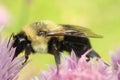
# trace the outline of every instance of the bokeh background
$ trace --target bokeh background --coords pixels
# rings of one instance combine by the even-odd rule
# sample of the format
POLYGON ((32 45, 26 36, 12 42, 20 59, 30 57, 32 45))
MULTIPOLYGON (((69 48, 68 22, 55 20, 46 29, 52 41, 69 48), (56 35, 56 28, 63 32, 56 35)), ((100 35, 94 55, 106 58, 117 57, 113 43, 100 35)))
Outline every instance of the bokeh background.
MULTIPOLYGON (((3 36, 3 37, 10 36, 13 31, 15 34, 19 32, 25 25, 35 21, 44 20, 49 20, 53 21, 57 23, 72 24, 79 25, 92 29, 92 31, 98 34, 100 34, 104 36, 104 38, 100 39, 90 39, 93 47, 102 57, 103 60, 108 61, 109 61, 109 52, 117 47, 120 47, 120 4, 120 0, 0 0, 0 6, 4 7, 9 13, 10 18, 8 27, 7 27, 1 32, 3 36)), ((47 69, 48 69, 46 64, 54 65, 55 66, 54 58, 52 55, 46 54, 42 55, 40 54, 32 55, 31 53, 30 57, 30 61, 32 61, 27 65, 24 68, 20 73, 19 76, 19 80, 29 80, 35 76, 39 76, 40 70, 47 69)))

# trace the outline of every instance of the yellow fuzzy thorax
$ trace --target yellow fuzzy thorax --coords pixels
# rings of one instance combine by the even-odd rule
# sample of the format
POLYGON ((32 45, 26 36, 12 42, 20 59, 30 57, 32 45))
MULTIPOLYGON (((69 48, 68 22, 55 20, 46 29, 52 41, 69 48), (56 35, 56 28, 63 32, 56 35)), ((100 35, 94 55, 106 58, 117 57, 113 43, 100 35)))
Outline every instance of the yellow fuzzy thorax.
MULTIPOLYGON (((62 26, 58 26, 58 25, 52 22, 48 21, 39 21, 41 22, 37 22, 30 24, 26 25, 23 29, 23 33, 24 31, 25 33, 27 36, 27 37, 31 42, 31 44, 36 51, 38 52, 42 51, 40 52, 46 52, 47 48, 48 41, 50 40, 52 36, 41 36, 37 35, 39 31, 53 31, 62 30, 60 31, 64 30, 62 26)), ((63 40, 63 36, 53 36, 59 38, 59 40, 63 40)))

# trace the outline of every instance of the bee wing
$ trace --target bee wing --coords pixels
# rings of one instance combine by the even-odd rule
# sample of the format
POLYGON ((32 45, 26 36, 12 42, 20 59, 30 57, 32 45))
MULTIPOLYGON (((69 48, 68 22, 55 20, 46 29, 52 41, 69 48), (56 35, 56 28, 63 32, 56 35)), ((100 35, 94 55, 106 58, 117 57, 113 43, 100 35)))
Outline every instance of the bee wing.
POLYGON ((49 31, 47 35, 50 36, 66 36, 64 35, 69 36, 75 36, 82 37, 95 38, 102 38, 103 36, 96 34, 89 29, 84 27, 79 26, 71 25, 60 24, 60 27, 61 25, 64 29, 63 30, 49 31))
POLYGON ((97 34, 93 32, 89 29, 81 26, 75 26, 75 25, 65 25, 65 24, 61 24, 65 28, 65 30, 68 30, 70 29, 73 30, 77 32, 75 34, 76 36, 78 35, 78 36, 80 36, 80 37, 90 37, 90 38, 102 38, 103 36, 97 34), (80 33, 81 35, 79 35, 80 33), (77 35, 76 34, 77 34, 77 35))

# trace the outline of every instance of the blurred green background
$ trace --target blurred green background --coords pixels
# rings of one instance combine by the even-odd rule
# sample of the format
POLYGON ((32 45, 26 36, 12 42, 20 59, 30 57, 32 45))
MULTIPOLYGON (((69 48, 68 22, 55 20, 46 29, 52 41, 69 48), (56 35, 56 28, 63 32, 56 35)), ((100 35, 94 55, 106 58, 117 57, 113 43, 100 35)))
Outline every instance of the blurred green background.
MULTIPOLYGON (((11 19, 9 27, 5 28, 3 32, 1 33, 5 36, 10 36, 10 35, 12 32, 17 33, 27 24, 35 21, 44 20, 50 20, 55 22, 58 23, 72 24, 79 25, 92 29, 95 33, 100 34, 104 36, 104 38, 100 39, 91 39, 91 42, 94 49, 102 56, 103 60, 109 61, 110 57, 109 51, 112 50, 116 49, 115 48, 120 46, 120 35, 119 37, 120 31, 120 0, 0 0, 0 5, 4 5, 7 8, 11 15, 11 19)), ((55 65, 54 61, 54 57, 48 54, 43 55, 39 54, 35 54, 37 55, 30 55, 30 58, 31 62, 26 66, 24 68, 20 73, 19 76, 19 80, 29 80, 33 77, 35 76, 39 76, 40 70, 47 69, 46 63, 47 64, 55 65)))

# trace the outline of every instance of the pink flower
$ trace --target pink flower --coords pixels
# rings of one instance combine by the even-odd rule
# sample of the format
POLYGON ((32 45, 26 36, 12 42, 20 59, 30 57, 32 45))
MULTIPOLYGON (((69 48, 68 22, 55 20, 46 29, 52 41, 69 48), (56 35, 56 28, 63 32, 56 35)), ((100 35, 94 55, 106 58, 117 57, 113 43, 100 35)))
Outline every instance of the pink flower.
POLYGON ((108 75, 109 71, 109 66, 105 64, 102 60, 98 60, 97 64, 96 62, 95 64, 96 60, 95 58, 90 60, 88 63, 86 60, 86 53, 87 55, 90 51, 91 50, 87 51, 78 61, 73 51, 71 52, 71 56, 66 57, 67 56, 62 55, 65 56, 62 58, 62 62, 59 68, 59 72, 60 73, 56 74, 56 68, 50 67, 49 68, 50 71, 49 72, 45 71, 43 71, 42 70, 41 75, 39 80, 114 80, 110 78, 112 77, 108 75))
POLYGON ((111 64, 106 63, 100 59, 99 59, 94 58, 92 59, 88 62, 86 60, 86 53, 87 55, 90 51, 90 50, 85 53, 81 58, 77 60, 77 59, 74 52, 72 50, 71 55, 72 56, 64 56, 63 54, 62 62, 59 67, 59 72, 60 73, 56 74, 57 69, 53 67, 49 66, 49 71, 41 71, 41 73, 40 78, 35 77, 33 80, 120 80, 120 48, 119 48, 115 51, 110 53, 112 54, 111 57, 111 62, 110 62, 111 64))
POLYGON ((111 64, 113 72, 112 75, 115 75, 113 77, 117 79, 115 80, 120 80, 120 48, 117 48, 116 51, 112 52, 111 53, 111 64))
POLYGON ((12 79, 17 80, 18 76, 17 78, 17 75, 19 72, 25 65, 22 65, 23 60, 24 62, 24 57, 16 58, 13 60, 12 60, 15 50, 16 49, 11 48, 13 49, 10 49, 11 45, 11 41, 8 47, 7 45, 8 41, 6 38, 2 43, 1 39, 2 40, 0 36, 0 80, 14 80, 12 79))

